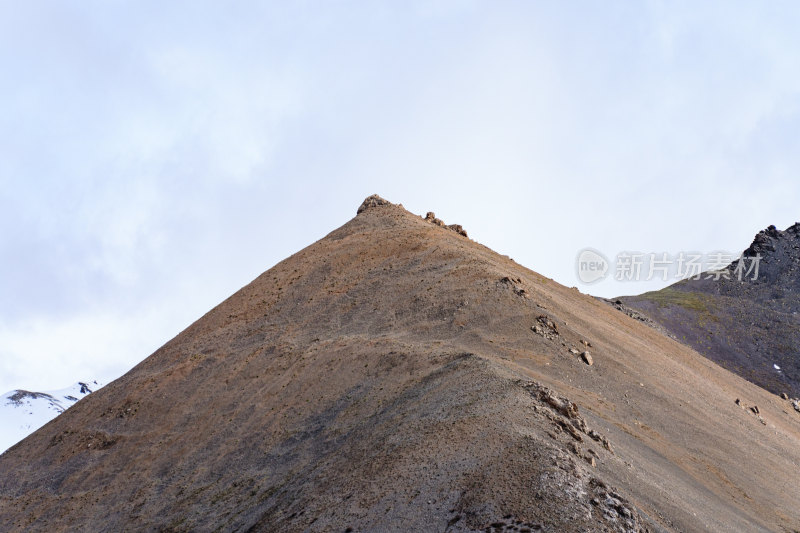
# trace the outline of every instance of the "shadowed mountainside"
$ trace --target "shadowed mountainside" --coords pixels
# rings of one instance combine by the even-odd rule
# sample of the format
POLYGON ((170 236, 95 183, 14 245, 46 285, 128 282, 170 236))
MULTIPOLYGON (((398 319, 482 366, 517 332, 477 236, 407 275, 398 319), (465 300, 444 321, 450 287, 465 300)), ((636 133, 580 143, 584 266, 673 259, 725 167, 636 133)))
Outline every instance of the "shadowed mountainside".
POLYGON ((736 269, 739 262, 733 262, 722 271, 722 275, 705 274, 699 279, 683 280, 664 289, 639 295, 618 298, 623 304, 645 314, 664 327, 676 337, 723 367, 776 394, 784 393, 793 398, 800 397, 800 278, 800 222, 781 232, 772 226, 758 233, 750 247, 742 253, 744 270, 741 279, 736 269), (759 255, 757 279, 754 271, 745 275, 759 255))
POLYGON ((692 350, 588 296, 562 286, 468 239, 462 229, 423 219, 377 197, 369 197, 353 220, 259 276, 119 379, 89 396, 0 457, 0 529, 7 531, 479 531, 800 531, 800 491, 795 481, 800 455, 800 415, 765 391, 717 366, 692 350), (759 413, 735 406, 736 397, 759 413))

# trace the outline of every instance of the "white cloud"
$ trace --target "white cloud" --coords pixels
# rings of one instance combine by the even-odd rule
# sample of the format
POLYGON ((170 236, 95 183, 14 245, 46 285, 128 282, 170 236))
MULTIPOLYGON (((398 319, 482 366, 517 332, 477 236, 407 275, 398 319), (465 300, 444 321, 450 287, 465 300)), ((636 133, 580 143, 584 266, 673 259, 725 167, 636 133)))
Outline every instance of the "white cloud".
POLYGON ((3 340, 0 350, 0 388, 4 391, 20 388, 31 390, 45 390, 60 387, 70 381, 107 380, 118 377, 175 334, 165 329, 163 313, 154 311, 143 315, 126 315, 110 314, 106 310, 92 314, 73 315, 65 319, 53 319, 41 318, 12 324, 0 324, 0 336, 3 340))
MULTIPOLYGON (((0 14, 0 228, 0 366, 18 387, 58 388, 85 376, 83 371, 129 366, 261 271, 349 219, 362 198, 375 191, 419 213, 432 209, 446 220, 464 224, 474 238, 567 285, 576 284, 573 262, 577 251, 589 245, 611 256, 620 251, 741 250, 761 227, 794 223, 798 161, 798 8, 793 4, 712 3, 572 4, 400 3, 289 4, 281 3, 63 3, 3 4, 0 14), (36 384, 50 376, 65 375, 64 382, 36 384)), ((604 282, 591 288, 606 295, 644 290, 644 286, 604 282)))

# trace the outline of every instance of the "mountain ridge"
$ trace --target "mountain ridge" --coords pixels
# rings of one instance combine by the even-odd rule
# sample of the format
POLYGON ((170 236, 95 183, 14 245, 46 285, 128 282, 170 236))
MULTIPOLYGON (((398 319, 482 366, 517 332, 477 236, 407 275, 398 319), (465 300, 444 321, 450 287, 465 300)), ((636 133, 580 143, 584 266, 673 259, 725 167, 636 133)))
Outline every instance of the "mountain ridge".
POLYGON ((663 531, 800 529, 799 498, 792 473, 800 461, 800 417, 761 389, 728 372, 683 345, 585 295, 562 286, 451 230, 393 204, 374 201, 349 222, 273 267, 207 313, 126 374, 89 397, 0 457, 0 471, 15 473, 0 479, 0 525, 9 530, 52 531, 82 529, 112 531, 127 527, 172 531, 318 531, 375 530, 468 531, 663 531), (758 408, 758 415, 735 406, 734 399, 758 408))

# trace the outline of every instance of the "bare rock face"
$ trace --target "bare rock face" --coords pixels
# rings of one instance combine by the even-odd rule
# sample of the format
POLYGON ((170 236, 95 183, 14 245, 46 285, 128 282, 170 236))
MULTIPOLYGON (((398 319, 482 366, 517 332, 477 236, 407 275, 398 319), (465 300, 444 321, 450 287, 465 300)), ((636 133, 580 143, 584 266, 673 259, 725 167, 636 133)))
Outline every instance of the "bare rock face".
POLYGON ((356 214, 360 214, 368 209, 376 207, 390 205, 394 205, 388 201, 376 194, 373 194, 365 199, 359 207, 356 214))
MULTIPOLYGON (((761 231, 757 234, 749 247, 745 250, 744 255, 747 256, 754 256, 758 254, 766 254, 776 251, 775 243, 781 236, 781 232, 774 225, 770 225, 766 229, 761 231)), ((793 226, 789 229, 792 234, 797 234, 794 230, 795 226, 793 226)))

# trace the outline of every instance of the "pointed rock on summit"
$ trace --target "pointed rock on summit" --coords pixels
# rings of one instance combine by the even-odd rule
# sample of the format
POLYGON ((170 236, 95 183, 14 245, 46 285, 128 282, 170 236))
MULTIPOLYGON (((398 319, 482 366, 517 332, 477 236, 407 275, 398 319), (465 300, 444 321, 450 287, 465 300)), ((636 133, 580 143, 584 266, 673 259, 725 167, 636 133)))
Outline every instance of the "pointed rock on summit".
POLYGON ((359 207, 356 214, 360 214, 365 211, 371 208, 389 205, 394 205, 388 201, 376 194, 373 194, 366 198, 359 207))

